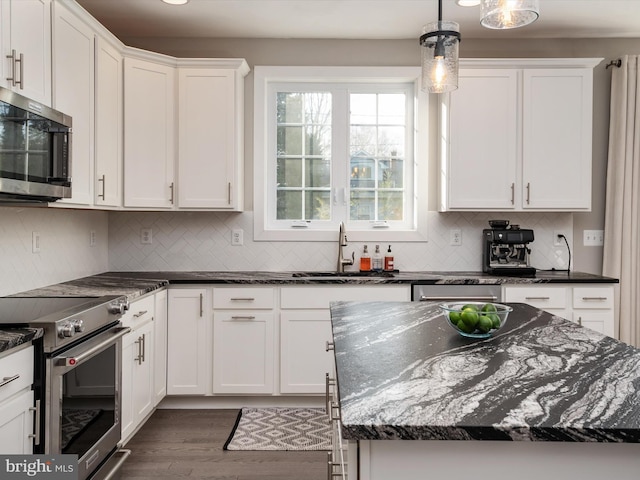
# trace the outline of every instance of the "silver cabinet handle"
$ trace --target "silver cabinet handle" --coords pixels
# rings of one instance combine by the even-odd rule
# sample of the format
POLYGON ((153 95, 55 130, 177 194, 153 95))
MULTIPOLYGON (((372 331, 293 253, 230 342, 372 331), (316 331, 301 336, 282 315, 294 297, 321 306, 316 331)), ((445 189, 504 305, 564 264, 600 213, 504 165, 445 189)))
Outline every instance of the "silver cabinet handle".
POLYGON ((342 419, 341 418, 340 408, 339 403, 331 401, 330 404, 329 416, 330 422, 334 421, 338 421, 342 419), (337 414, 335 417, 333 414, 334 410, 335 412, 336 410, 337 414))
POLYGON ((20 74, 20 80, 15 83, 20 85, 20 89, 23 90, 24 88, 24 57, 22 53, 21 53, 18 60, 14 60, 20 63, 20 70, 19 68, 20 74))
POLYGON ((251 302, 255 301, 255 298, 251 297, 233 297, 229 299, 232 301, 242 301, 251 302))
POLYGON ((605 301, 609 298, 607 297, 582 297, 582 300, 585 301, 605 301))
POLYGON ((138 354, 134 360, 138 362, 138 365, 141 365, 143 360, 142 348, 142 344, 143 340, 142 336, 139 336, 137 340, 135 342, 138 346, 138 354))
POLYGON ((3 378, 1 384, 0 382, 0 387, 2 387, 20 378, 20 374, 17 374, 12 376, 3 378))
POLYGON ((536 296, 532 297, 527 296, 526 295, 525 300, 550 300, 550 297, 546 296, 534 297, 536 296))
POLYGON ((511 204, 514 205, 515 197, 515 183, 512 183, 510 188, 511 190, 511 204))
POLYGON ((231 190, 232 186, 230 181, 228 184, 228 204, 231 205, 231 190))
POLYGON ((331 407, 331 399, 330 394, 331 396, 330 387, 337 385, 335 379, 330 377, 329 373, 326 373, 325 380, 325 405, 326 411, 330 419, 329 421, 331 422, 331 415, 330 411, 331 407))
POLYGON ((578 325, 582 326, 582 319, 580 315, 578 318, 578 325))
POLYGON ((331 351, 329 350, 334 350, 335 345, 334 344, 333 342, 326 341, 325 350, 327 352, 331 351))
POLYGON ((199 315, 200 313, 200 317, 203 317, 203 295, 201 292, 199 295, 199 300, 200 310, 199 315))
POLYGON ((16 86, 16 76, 15 71, 16 67, 15 63, 16 55, 16 51, 17 50, 13 49, 11 54, 10 55, 6 55, 6 58, 11 60, 11 77, 6 77, 6 80, 12 82, 11 86, 16 86))
POLYGON ((35 403, 35 407, 30 407, 29 410, 35 412, 34 423, 34 433, 27 436, 34 439, 34 446, 40 445, 40 423, 41 415, 40 400, 38 399, 35 403))
POLYGON ((103 199, 104 201, 105 199, 105 194, 106 188, 105 175, 103 174, 98 180, 98 182, 102 182, 102 193, 97 195, 98 197, 103 199))
POLYGON ((170 187, 169 185, 170 191, 170 198, 169 200, 171 204, 174 204, 174 182, 171 182, 170 187))
POLYGON ((453 301, 462 300, 491 302, 495 302, 498 298, 495 296, 467 296, 463 297, 449 296, 429 296, 421 295, 419 301, 453 301))
POLYGON ((526 203, 529 204, 530 204, 530 183, 527 183, 526 190, 527 191, 526 198, 526 203))
POLYGON ((146 334, 143 334, 142 337, 142 362, 144 362, 146 357, 146 334))
POLYGON ((231 320, 255 320, 256 317, 254 316, 233 316, 232 315, 231 320))
POLYGON ((135 318, 138 318, 144 315, 149 311, 147 310, 143 310, 145 311, 141 311, 136 314, 133 314, 134 319, 135 318))

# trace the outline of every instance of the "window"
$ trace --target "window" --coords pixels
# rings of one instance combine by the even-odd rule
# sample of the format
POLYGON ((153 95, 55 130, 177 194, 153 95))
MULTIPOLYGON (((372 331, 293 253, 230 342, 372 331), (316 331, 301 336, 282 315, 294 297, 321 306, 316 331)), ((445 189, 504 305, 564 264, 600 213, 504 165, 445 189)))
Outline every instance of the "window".
POLYGON ((419 68, 405 67, 377 69, 373 67, 350 68, 284 67, 256 67, 255 71, 254 220, 255 240, 333 240, 340 222, 345 222, 351 240, 424 240, 424 225, 418 212, 426 209, 426 180, 418 177, 421 156, 426 164, 425 140, 426 136, 426 97, 417 87, 419 68))

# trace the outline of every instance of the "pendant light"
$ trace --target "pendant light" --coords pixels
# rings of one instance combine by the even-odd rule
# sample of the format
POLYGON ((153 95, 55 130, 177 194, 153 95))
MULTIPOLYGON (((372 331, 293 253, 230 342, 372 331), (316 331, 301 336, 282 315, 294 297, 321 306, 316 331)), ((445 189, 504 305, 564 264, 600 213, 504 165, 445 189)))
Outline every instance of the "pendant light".
POLYGON ((461 36, 459 32, 459 26, 456 22, 448 21, 442 21, 442 0, 438 0, 438 21, 429 23, 423 27, 423 33, 419 40, 422 52, 422 90, 431 93, 442 93, 452 91, 458 88, 458 53, 461 36))
POLYGON ((539 16, 539 0, 481 0, 481 25, 487 28, 494 29, 510 29, 525 26, 535 21, 539 16))

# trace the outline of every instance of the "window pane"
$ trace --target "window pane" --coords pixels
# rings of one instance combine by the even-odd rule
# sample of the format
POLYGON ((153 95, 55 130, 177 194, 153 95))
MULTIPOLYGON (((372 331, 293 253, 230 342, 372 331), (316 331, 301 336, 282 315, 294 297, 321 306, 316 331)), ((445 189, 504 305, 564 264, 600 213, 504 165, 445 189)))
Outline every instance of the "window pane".
POLYGON ((403 220, 403 196, 402 192, 392 191, 394 192, 380 192, 378 202, 378 220, 400 221, 403 220))
POLYGON ((277 193, 277 219, 282 220, 298 220, 303 219, 302 214, 302 196, 301 191, 297 190, 292 191, 280 190, 277 193))
POLYGON ((328 191, 306 191, 305 196, 305 220, 329 220, 331 215, 330 192, 328 191))
POLYGON ((278 187, 302 187, 302 162, 299 158, 295 159, 278 158, 277 163, 277 179, 278 187))
POLYGON ((316 92, 312 93, 304 93, 304 115, 305 123, 319 125, 331 125, 331 117, 332 107, 331 103, 332 99, 330 93, 320 92, 316 92))
POLYGON ((375 220, 375 191, 370 190, 351 191, 350 214, 350 218, 353 220, 375 220))
POLYGON ((373 158, 356 156, 351 157, 350 166, 350 186, 352 189, 363 188, 371 188, 375 187, 375 162, 373 158))
POLYGON ((351 94, 350 99, 350 104, 351 124, 377 124, 376 94, 351 94))
POLYGON ((305 162, 305 186, 310 187, 319 187, 330 188, 331 177, 330 172, 330 163, 328 159, 322 158, 320 159, 307 159, 305 162))
POLYGON ((399 156, 404 157, 405 135, 405 127, 380 127, 378 134, 378 148, 377 152, 378 156, 384 156, 388 157, 393 156, 399 156))
POLYGON ((402 188, 404 185, 404 161, 401 159, 392 158, 379 161, 379 173, 380 171, 379 184, 379 188, 402 188))
POLYGON ((378 123, 390 125, 404 125, 406 112, 405 98, 405 94, 380 94, 378 97, 378 106, 379 116, 378 123))
POLYGON ((303 96, 299 93, 292 93, 278 92, 277 97, 277 120, 278 124, 287 123, 302 123, 302 116, 303 96))
POLYGON ((312 155, 321 156, 323 155, 330 156, 331 140, 331 130, 329 126, 321 125, 314 125, 306 128, 305 155, 312 155))
POLYGON ((302 148, 302 127, 287 127, 279 126, 277 130, 277 147, 278 155, 292 155, 301 156, 303 151, 302 148))

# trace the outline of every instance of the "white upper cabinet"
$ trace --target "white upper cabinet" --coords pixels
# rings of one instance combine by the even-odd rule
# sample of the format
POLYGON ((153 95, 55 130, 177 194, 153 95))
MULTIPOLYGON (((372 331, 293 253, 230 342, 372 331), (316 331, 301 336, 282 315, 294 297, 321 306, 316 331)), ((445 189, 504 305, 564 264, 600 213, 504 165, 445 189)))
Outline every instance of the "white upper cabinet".
POLYGON ((51 0, 0 0, 0 85, 10 89, 33 100, 51 106, 51 0))
POLYGON ((124 57, 124 208, 157 208, 168 209, 173 207, 175 200, 174 166, 176 154, 175 145, 175 79, 176 71, 175 67, 143 59, 124 57))
POLYGON ((59 204, 93 205, 94 159, 94 30, 61 3, 56 3, 54 8, 53 67, 54 88, 53 103, 54 108, 72 116, 71 166, 72 188, 72 198, 60 200, 59 204))
POLYGON ((96 88, 95 169, 96 173, 94 203, 99 206, 112 207, 120 207, 122 203, 122 164, 123 90, 122 65, 123 61, 121 53, 105 39, 99 36, 96 40, 96 88))
POLYGON ((593 68, 603 59, 477 59, 461 61, 459 89, 441 97, 440 119, 441 123, 440 157, 442 165, 440 181, 440 210, 495 211, 589 211, 591 207, 591 153, 593 77, 593 68))
POLYGON ((237 68, 208 67, 204 68, 179 68, 178 122, 179 126, 178 186, 178 208, 215 209, 241 211, 243 207, 243 112, 244 76, 249 72, 245 60, 231 60, 227 63, 237 68))

